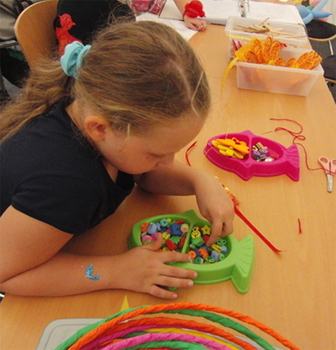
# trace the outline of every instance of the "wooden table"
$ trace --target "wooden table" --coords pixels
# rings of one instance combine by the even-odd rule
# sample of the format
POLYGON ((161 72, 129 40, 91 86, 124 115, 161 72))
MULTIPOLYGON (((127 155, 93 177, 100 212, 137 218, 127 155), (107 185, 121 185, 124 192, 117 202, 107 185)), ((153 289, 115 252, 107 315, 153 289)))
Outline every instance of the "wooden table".
MULTIPOLYGON (((228 186, 241 202, 240 209, 273 244, 286 252, 275 253, 263 242, 237 217, 235 221, 235 237, 239 240, 250 234, 255 236, 256 254, 255 270, 250 290, 245 294, 239 294, 230 281, 214 285, 196 286, 189 290, 179 290, 178 302, 190 302, 210 304, 237 311, 249 315, 271 327, 304 350, 329 350, 336 349, 336 195, 336 187, 333 193, 326 193, 326 176, 321 170, 313 171, 307 169, 303 149, 299 146, 301 161, 300 181, 295 182, 285 175, 265 178, 253 177, 246 182, 233 173, 222 170, 209 162, 203 154, 203 148, 210 137, 220 134, 251 130, 254 134, 266 137, 289 147, 292 143, 293 137, 286 131, 271 132, 279 126, 298 132, 300 128, 292 122, 270 120, 270 118, 288 118, 296 121, 303 126, 304 141, 300 141, 306 148, 308 157, 307 162, 311 168, 318 168, 317 158, 322 155, 336 158, 336 106, 321 76, 307 97, 303 97, 257 92, 237 89, 235 68, 230 72, 222 92, 220 86, 228 60, 228 40, 221 26, 209 26, 207 33, 199 33, 190 40, 198 52, 208 74, 213 94, 213 110, 205 127, 197 138, 198 143, 189 156, 192 166, 207 170, 228 186), (302 225, 302 233, 299 233, 298 218, 302 225)), ((69 297, 51 298, 6 296, 0 306, 0 350, 34 350, 47 324, 56 319, 67 318, 102 318, 119 311, 126 295, 131 307, 169 302, 151 296, 133 292, 113 290, 69 297)), ((155 215, 170 213, 179 213, 191 209, 198 209, 194 198, 154 196, 136 189, 133 194, 124 202, 117 212, 94 230, 72 240, 66 249, 74 252, 90 254, 118 253, 127 250, 126 239, 133 225, 139 220, 155 215)), ((183 162, 185 150, 176 156, 183 162)))

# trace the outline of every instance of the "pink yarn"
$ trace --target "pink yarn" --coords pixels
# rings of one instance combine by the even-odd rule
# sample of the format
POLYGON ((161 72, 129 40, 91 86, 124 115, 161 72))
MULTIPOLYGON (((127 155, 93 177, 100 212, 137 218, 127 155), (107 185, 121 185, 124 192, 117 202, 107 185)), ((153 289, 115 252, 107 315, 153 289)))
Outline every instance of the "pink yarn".
POLYGON ((196 343, 201 344, 205 346, 210 350, 233 350, 224 345, 211 340, 186 334, 174 333, 149 333, 132 338, 122 340, 114 344, 101 348, 101 350, 123 350, 136 345, 143 344, 148 342, 161 341, 168 342, 172 340, 183 341, 191 343, 196 343))

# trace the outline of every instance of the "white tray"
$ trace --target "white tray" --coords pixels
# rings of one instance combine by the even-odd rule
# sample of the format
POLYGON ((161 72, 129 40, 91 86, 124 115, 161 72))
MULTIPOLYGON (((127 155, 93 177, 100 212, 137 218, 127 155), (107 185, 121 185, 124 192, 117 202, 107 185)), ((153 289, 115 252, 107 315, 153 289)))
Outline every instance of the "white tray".
POLYGON ((69 338, 75 333, 82 328, 88 325, 92 324, 101 320, 100 318, 79 318, 77 319, 59 319, 51 322, 45 329, 41 337, 36 350, 54 350, 56 347, 69 338))

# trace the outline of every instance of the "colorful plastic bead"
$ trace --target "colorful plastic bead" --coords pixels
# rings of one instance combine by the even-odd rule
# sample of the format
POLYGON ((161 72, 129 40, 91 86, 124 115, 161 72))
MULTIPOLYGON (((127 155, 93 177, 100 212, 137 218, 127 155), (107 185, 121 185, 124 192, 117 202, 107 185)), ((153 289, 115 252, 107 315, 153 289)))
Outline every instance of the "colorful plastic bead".
POLYGON ((210 235, 211 233, 211 228, 207 225, 203 226, 202 229, 203 235, 210 235))
POLYGON ((165 233, 162 233, 162 236, 164 240, 166 240, 170 238, 171 236, 171 234, 167 232, 163 232, 165 233))
POLYGON ((193 229, 193 230, 191 234, 192 239, 197 239, 195 238, 201 237, 201 232, 198 230, 193 229))
POLYGON ((189 225, 185 223, 183 223, 180 228, 181 232, 186 233, 189 231, 189 225))
POLYGON ((202 237, 198 237, 194 239, 192 239, 192 243, 197 247, 199 247, 203 245, 204 243, 204 239, 203 241, 202 237))
POLYGON ((141 226, 141 231, 142 233, 146 232, 149 224, 147 223, 149 222, 144 222, 141 226))
POLYGON ((204 262, 203 258, 199 257, 197 257, 194 259, 194 263, 197 264, 203 264, 204 262))
POLYGON ((167 247, 171 250, 172 250, 172 251, 177 249, 177 245, 172 241, 169 239, 165 242, 165 243, 167 247))
POLYGON ((214 243, 211 247, 211 248, 219 253, 220 253, 221 249, 221 247, 219 245, 215 244, 214 243))
POLYGON ((151 236, 149 235, 145 235, 141 237, 141 240, 143 244, 145 244, 149 243, 153 240, 151 236))
POLYGON ((199 251, 203 259, 206 259, 209 255, 206 249, 202 248, 204 249, 200 248, 199 251))
POLYGON ((170 228, 171 228, 171 232, 173 236, 182 236, 183 233, 182 233, 180 229, 181 225, 179 224, 173 223, 170 228))
POLYGON ((220 261, 220 253, 216 252, 218 251, 213 250, 211 253, 211 258, 216 262, 220 261))
POLYGON ((148 234, 155 234, 153 233, 157 232, 157 225, 154 223, 150 223, 147 230, 148 234))
POLYGON ((223 254, 226 254, 228 250, 226 246, 221 246, 221 250, 219 251, 223 254))
POLYGON ((181 239, 178 245, 178 248, 181 249, 183 248, 186 238, 186 237, 184 234, 181 238, 181 239))
POLYGON ((161 219, 160 222, 161 226, 166 227, 168 226, 168 220, 166 219, 161 219))
POLYGON ((181 239, 181 237, 179 236, 172 236, 171 235, 170 240, 176 244, 177 245, 178 245, 181 239))
POLYGON ((226 244, 226 240, 223 238, 219 238, 216 243, 217 243, 217 245, 221 246, 225 246, 226 244))
POLYGON ((196 252, 192 250, 191 249, 188 253, 188 254, 191 259, 195 259, 197 256, 196 252))

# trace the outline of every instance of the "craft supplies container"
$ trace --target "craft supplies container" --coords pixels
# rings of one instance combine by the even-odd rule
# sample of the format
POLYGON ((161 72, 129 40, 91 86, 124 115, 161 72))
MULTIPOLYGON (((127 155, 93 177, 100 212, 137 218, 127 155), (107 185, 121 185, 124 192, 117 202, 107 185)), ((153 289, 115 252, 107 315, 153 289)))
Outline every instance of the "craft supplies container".
MULTIPOLYGON (((203 285, 208 284, 213 284, 231 280, 235 287, 239 293, 246 293, 250 286, 254 268, 255 252, 253 236, 249 235, 238 241, 232 234, 225 237, 227 251, 223 260, 209 264, 201 264, 177 262, 172 262, 168 264, 193 270, 197 272, 198 276, 194 279, 194 283, 203 285)), ((210 223, 198 217, 194 210, 190 210, 183 213, 177 214, 168 214, 156 216, 144 219, 134 225, 131 233, 128 239, 128 244, 131 249, 142 245, 141 237, 142 225, 145 223, 157 223, 164 219, 170 219, 174 221, 182 220, 189 225, 190 228, 183 247, 180 251, 184 253, 188 253, 191 240, 191 232, 195 226, 202 226, 206 225, 211 227, 210 223)))
MULTIPOLYGON (((318 77, 323 75, 323 70, 320 64, 312 70, 297 68, 282 67, 263 64, 258 64, 243 62, 236 62, 235 64, 237 68, 237 88, 252 90, 275 93, 303 96, 307 96, 315 83, 318 77)), ((285 61, 292 57, 297 58, 306 52, 312 51, 307 49, 293 48, 285 48, 281 50, 280 55, 285 61)))
POLYGON ((300 160, 297 145, 292 145, 288 148, 274 141, 254 134, 248 130, 238 133, 220 134, 209 139, 204 149, 205 156, 214 164, 220 168, 227 171, 233 172, 246 181, 254 176, 265 177, 271 177, 285 174, 294 181, 298 181, 300 173, 300 160), (245 159, 239 159, 225 156, 219 153, 218 149, 212 145, 212 141, 218 139, 230 139, 234 138, 244 142, 250 147, 250 153, 243 158, 245 159), (259 142, 268 148, 270 154, 273 154, 277 159, 271 162, 258 161, 253 158, 252 151, 253 146, 259 142))
POLYGON ((229 61, 234 57, 235 48, 239 48, 250 40, 257 37, 261 40, 265 39, 268 36, 272 36, 273 39, 285 44, 289 47, 293 47, 296 48, 301 47, 308 41, 304 25, 272 21, 265 21, 273 28, 278 29, 280 28, 282 33, 288 33, 294 36, 290 37, 279 34, 271 34, 270 32, 260 33, 251 33, 243 31, 243 29, 238 27, 241 25, 246 27, 259 24, 263 21, 260 19, 249 18, 239 17, 229 17, 225 29, 226 34, 229 36, 230 43, 229 48, 229 61))

